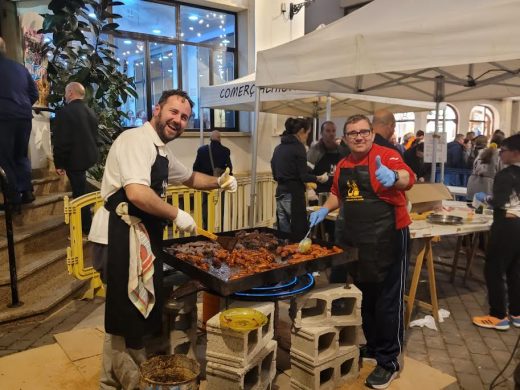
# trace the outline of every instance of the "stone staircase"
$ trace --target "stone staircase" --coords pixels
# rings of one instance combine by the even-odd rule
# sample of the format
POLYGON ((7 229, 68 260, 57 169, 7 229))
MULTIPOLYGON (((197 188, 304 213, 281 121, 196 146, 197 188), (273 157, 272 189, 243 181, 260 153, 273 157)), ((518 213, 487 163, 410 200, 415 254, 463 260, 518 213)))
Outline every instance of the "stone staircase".
POLYGON ((47 173, 45 177, 33 179, 34 191, 36 199, 32 204, 23 205, 21 214, 13 215, 13 226, 18 283, 18 296, 23 305, 15 308, 7 308, 11 301, 11 294, 8 251, 4 211, 0 211, 0 323, 15 321, 34 316, 44 316, 65 301, 78 294, 82 288, 86 285, 86 281, 80 281, 68 274, 66 262, 66 249, 68 245, 69 226, 64 223, 63 206, 63 197, 71 194, 65 190, 68 183, 67 178, 47 173))

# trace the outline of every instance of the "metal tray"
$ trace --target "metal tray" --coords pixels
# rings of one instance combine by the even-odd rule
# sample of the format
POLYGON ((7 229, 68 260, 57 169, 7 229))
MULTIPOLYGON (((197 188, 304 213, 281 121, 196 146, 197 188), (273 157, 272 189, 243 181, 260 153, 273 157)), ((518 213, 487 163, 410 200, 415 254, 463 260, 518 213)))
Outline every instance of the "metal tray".
MULTIPOLYGON (((192 278, 198 280, 210 290, 222 296, 227 296, 240 291, 250 290, 252 288, 276 283, 311 272, 323 270, 330 267, 354 261, 353 256, 348 256, 345 252, 318 258, 294 264, 288 264, 272 270, 268 270, 251 275, 247 275, 241 278, 230 280, 226 280, 217 272, 205 271, 190 263, 179 259, 163 250, 163 259, 165 263, 181 271, 192 278)), ((175 244, 182 244, 197 241, 208 241, 208 239, 202 236, 194 236, 192 237, 182 238, 163 241, 163 248, 169 247, 175 244)), ((250 232, 255 230, 266 233, 271 233, 281 239, 289 239, 289 234, 268 228, 253 228, 251 229, 242 229, 242 231, 250 232)), ((313 240, 313 242, 325 247, 332 248, 333 244, 320 240, 313 240)), ((217 234, 226 236, 233 235, 239 230, 217 234)))
POLYGON ((448 215, 440 214, 431 214, 427 216, 427 221, 433 224, 450 225, 459 225, 464 223, 464 219, 461 217, 448 215))

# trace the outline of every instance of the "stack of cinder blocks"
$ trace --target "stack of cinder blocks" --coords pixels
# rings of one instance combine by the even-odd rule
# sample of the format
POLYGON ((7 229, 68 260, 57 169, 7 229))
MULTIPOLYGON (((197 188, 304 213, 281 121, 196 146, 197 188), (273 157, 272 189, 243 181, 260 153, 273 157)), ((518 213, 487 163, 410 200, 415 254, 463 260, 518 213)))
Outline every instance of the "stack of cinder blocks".
POLYGON ((165 305, 165 310, 167 325, 165 328, 169 333, 170 349, 169 353, 185 354, 192 358, 195 358, 195 350, 197 342, 197 294, 192 294, 178 300, 171 300, 165 305))
POLYGON ((207 388, 221 390, 261 390, 270 388, 272 382, 276 374, 276 360, 277 342, 273 340, 274 332, 274 303, 270 302, 235 302, 230 306, 239 307, 250 307, 259 311, 266 315, 268 319, 267 324, 257 329, 245 332, 236 331, 220 326, 220 313, 208 320, 206 324, 207 340, 207 346, 206 355, 207 359, 206 372, 207 388))
POLYGON ((359 375, 359 356, 358 337, 361 331, 361 291, 351 284, 348 289, 344 284, 331 284, 295 298, 291 301, 290 311, 294 319, 291 335, 290 357, 291 361, 291 388, 301 390, 324 390, 331 389, 354 380, 359 375))

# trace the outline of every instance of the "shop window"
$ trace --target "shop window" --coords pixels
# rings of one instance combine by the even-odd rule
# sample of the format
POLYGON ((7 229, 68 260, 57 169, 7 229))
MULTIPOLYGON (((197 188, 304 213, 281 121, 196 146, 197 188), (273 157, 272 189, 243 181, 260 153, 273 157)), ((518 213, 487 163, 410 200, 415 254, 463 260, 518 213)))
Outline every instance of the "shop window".
POLYGON ((395 131, 397 139, 400 142, 405 134, 410 132, 414 133, 415 129, 415 113, 411 112, 407 112, 405 113, 398 113, 394 114, 396 122, 395 131))
MULTIPOLYGON (((445 110, 440 110, 439 113, 438 131, 441 132, 443 131, 442 123, 445 115, 445 126, 444 128, 447 134, 447 139, 450 140, 454 139, 458 129, 458 116, 456 111, 453 106, 447 105, 445 110)), ((433 110, 428 113, 427 117, 427 121, 426 132, 434 132, 435 128, 435 110, 433 110)))
POLYGON ((176 38, 176 7, 147 1, 135 0, 124 0, 124 5, 114 7, 114 13, 123 16, 113 21, 119 24, 119 30, 171 38, 176 38))
POLYGON ((473 107, 470 114, 469 125, 468 131, 474 131, 476 136, 481 135, 491 136, 494 129, 494 115, 493 111, 490 107, 483 105, 478 105, 473 107))

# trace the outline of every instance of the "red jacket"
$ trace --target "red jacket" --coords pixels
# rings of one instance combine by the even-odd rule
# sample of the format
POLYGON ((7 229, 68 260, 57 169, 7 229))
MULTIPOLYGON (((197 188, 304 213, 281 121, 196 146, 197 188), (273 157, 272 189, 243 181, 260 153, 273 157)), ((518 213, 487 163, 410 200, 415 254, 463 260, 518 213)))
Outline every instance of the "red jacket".
POLYGON ((355 160, 352 154, 342 159, 337 165, 331 192, 340 199, 340 192, 338 186, 339 175, 342 168, 351 168, 368 164, 372 188, 380 199, 395 206, 396 225, 396 229, 401 229, 411 224, 411 220, 407 211, 406 204, 405 190, 398 190, 393 187, 389 188, 385 188, 377 180, 375 175, 376 167, 375 157, 380 154, 382 164, 393 170, 404 170, 408 171, 410 178, 407 190, 412 187, 415 181, 415 176, 410 167, 404 163, 401 155, 395 150, 374 144, 369 153, 360 160, 355 160))

